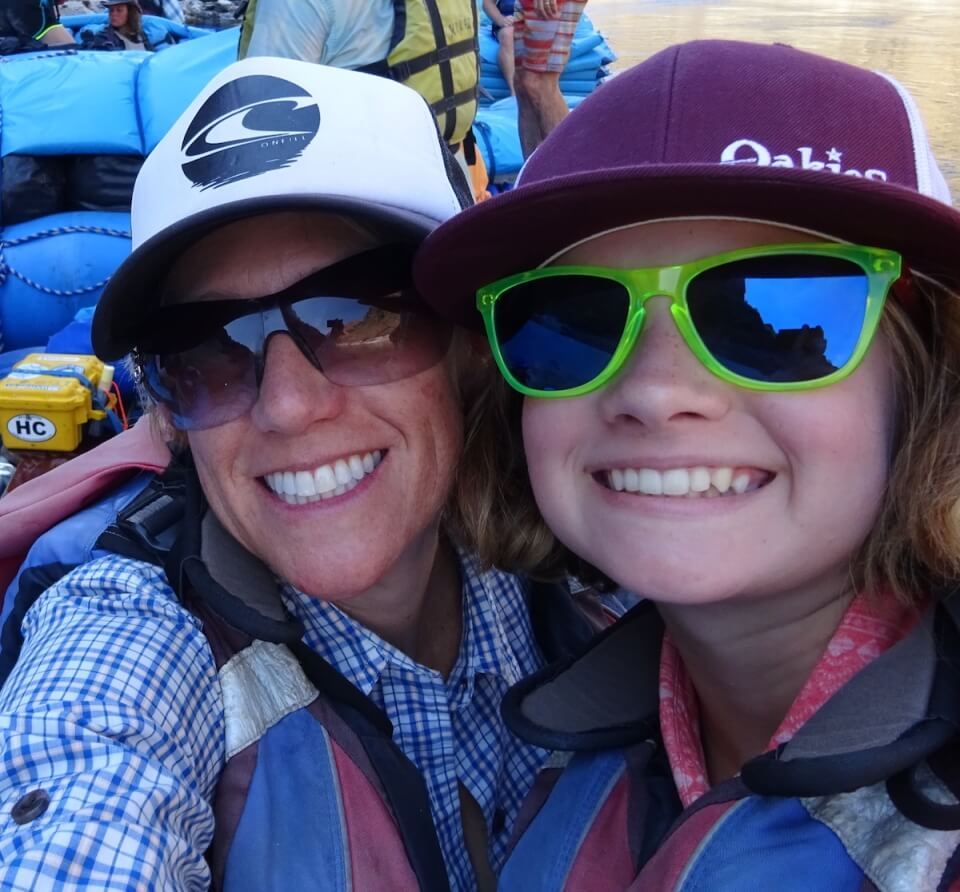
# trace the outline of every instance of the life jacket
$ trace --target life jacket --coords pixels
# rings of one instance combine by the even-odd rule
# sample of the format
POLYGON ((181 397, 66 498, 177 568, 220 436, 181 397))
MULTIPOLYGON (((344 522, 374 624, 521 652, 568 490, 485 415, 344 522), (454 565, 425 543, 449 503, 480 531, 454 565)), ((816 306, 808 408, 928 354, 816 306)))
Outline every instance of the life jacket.
MULTIPOLYGON (((478 17, 475 0, 394 0, 394 26, 386 59, 357 69, 365 72, 387 77, 413 88, 425 98, 434 114, 444 141, 450 146, 460 143, 472 124, 477 111, 479 78, 478 17)), ((245 56, 255 25, 257 0, 250 0, 245 12, 239 45, 239 57, 245 56)))
POLYGON ((450 145, 458 144, 466 135, 477 112, 479 73, 477 6, 475 0, 394 0, 394 32, 386 62, 386 72, 390 77, 415 89, 427 100, 437 120, 442 138, 450 145))
MULTIPOLYGON (((102 555, 120 555, 160 566, 179 600, 199 619, 215 660, 225 707, 226 762, 213 801, 217 829, 209 856, 214 888, 262 890, 293 888, 447 890, 448 881, 422 775, 392 740, 392 726, 387 715, 302 641, 303 626, 284 609, 273 574, 227 534, 207 509, 194 471, 176 462, 159 475, 155 467, 169 458, 148 426, 140 424, 118 446, 114 440, 100 447, 108 456, 80 455, 92 477, 112 488, 106 496, 36 537, 40 526, 60 513, 56 489, 71 506, 88 498, 99 486, 82 480, 69 463, 20 487, 17 507, 0 514, 0 543, 6 530, 28 526, 7 550, 6 574, 32 534, 35 539, 9 590, 0 654, 0 683, 17 662, 22 618, 39 595, 69 569, 102 555), (115 487, 141 460, 152 467, 115 487), (140 449, 143 459, 131 459, 131 449, 140 449)), ((532 586, 529 601, 538 646, 547 654, 570 653, 596 629, 559 586, 532 586)))
POLYGON ((519 819, 513 847, 500 877, 502 889, 529 892, 598 892, 630 890, 737 892, 744 889, 776 889, 780 892, 921 892, 960 888, 960 612, 950 598, 932 606, 909 635, 862 670, 829 701, 786 744, 745 764, 737 777, 719 784, 684 810, 679 800, 659 733, 657 684, 662 626, 652 606, 642 603, 592 644, 581 658, 549 667, 510 690, 502 714, 513 732, 535 744, 574 753, 565 766, 542 772, 519 819))

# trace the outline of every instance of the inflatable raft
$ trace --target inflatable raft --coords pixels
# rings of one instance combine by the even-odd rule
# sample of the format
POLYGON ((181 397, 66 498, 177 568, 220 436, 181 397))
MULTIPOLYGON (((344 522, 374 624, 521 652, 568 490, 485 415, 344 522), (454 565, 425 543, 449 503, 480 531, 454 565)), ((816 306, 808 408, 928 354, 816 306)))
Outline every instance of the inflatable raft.
MULTIPOLYGON (((0 354, 47 348, 48 338, 70 324, 79 311, 95 304, 109 276, 130 250, 129 208, 134 178, 144 157, 213 75, 235 59, 239 28, 210 33, 147 16, 144 21, 152 41, 163 47, 158 53, 61 50, 0 57, 0 354)), ((514 100, 502 99, 480 110, 476 126, 479 146, 494 180, 511 180, 521 164, 514 100)), ((578 30, 568 71, 561 81, 572 105, 602 82, 614 54, 586 17, 578 30)), ((497 46, 488 23, 481 27, 482 82, 494 98, 509 94, 496 65, 497 46)), ((105 24, 105 16, 81 16, 62 19, 75 34, 105 24)), ((90 348, 81 338, 57 349, 79 352, 90 348)))

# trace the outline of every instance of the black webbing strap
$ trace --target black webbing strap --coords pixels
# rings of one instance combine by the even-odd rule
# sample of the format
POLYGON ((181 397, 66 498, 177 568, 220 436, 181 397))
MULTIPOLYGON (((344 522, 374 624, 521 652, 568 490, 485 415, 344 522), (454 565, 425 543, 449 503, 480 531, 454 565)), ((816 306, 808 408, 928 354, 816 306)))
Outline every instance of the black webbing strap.
POLYGON ((200 558, 201 524, 206 505, 199 483, 192 469, 185 479, 182 498, 183 516, 176 541, 165 556, 164 565, 168 580, 182 601, 201 600, 236 629, 256 639, 282 641, 297 659, 305 675, 355 733, 380 781, 400 832, 409 861, 422 890, 448 892, 449 884, 423 778, 418 770, 392 739, 393 727, 387 716, 354 685, 300 639, 303 633, 302 625, 292 616, 287 623, 265 617, 228 592, 213 579, 200 558))
POLYGON ((455 94, 445 97, 430 104, 431 110, 437 115, 451 112, 460 106, 468 103, 472 101, 476 98, 476 88, 470 88, 455 94))
POLYGON ((460 56, 476 52, 476 39, 468 38, 455 43, 442 46, 432 51, 394 65, 387 65, 387 71, 392 78, 401 81, 405 81, 435 65, 447 63, 460 56))
POLYGON ((446 892, 450 887, 423 777, 418 769, 402 751, 392 738, 393 728, 389 718, 358 689, 321 657, 301 641, 288 646, 311 683, 328 698, 338 714, 356 735, 381 783, 389 806, 396 820, 410 864, 417 878, 419 889, 431 892, 446 892))
POLYGON ((173 546, 179 535, 184 514, 185 488, 192 469, 180 461, 174 461, 162 475, 154 477, 144 489, 119 511, 116 518, 97 539, 96 547, 124 556, 156 565, 162 565, 164 557, 173 546))

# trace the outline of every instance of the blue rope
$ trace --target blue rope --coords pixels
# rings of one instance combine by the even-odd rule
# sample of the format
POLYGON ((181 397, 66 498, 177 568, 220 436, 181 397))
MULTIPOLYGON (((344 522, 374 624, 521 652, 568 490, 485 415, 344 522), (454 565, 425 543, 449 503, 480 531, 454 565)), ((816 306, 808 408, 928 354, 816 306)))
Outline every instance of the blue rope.
POLYGON ((57 289, 42 285, 13 268, 6 262, 5 249, 28 243, 43 238, 74 233, 90 233, 131 239, 130 231, 89 225, 74 225, 57 227, 29 234, 13 239, 0 239, 0 286, 2 286, 11 275, 33 289, 45 294, 58 297, 72 297, 92 292, 103 288, 109 281, 109 276, 93 284, 72 289, 57 289))
POLYGON ((65 56, 71 56, 79 54, 77 48, 71 47, 65 47, 59 50, 37 51, 31 51, 28 53, 18 53, 0 57, 0 64, 6 64, 17 61, 51 58, 65 56))

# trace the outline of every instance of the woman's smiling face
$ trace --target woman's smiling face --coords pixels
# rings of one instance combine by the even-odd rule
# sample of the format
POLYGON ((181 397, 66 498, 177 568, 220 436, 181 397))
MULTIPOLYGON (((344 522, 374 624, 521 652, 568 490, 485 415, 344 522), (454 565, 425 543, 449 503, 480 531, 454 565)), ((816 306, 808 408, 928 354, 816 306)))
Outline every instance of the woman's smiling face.
MULTIPOLYGON (((523 437, 531 481, 541 514, 562 542, 622 586, 662 602, 695 604, 792 592, 846 588, 851 556, 866 538, 876 518, 887 481, 894 422, 894 389, 888 347, 880 332, 861 365, 847 380, 822 389, 789 393, 756 393, 722 382, 703 367, 683 341, 670 315, 668 298, 649 300, 645 327, 627 364, 606 387, 583 396, 564 399, 524 399, 523 437), (677 494, 645 495, 642 490, 677 494)), ((800 233, 762 223, 700 220, 655 223, 609 233, 574 247, 554 262, 628 268, 667 266, 750 246, 813 240, 800 233)))

